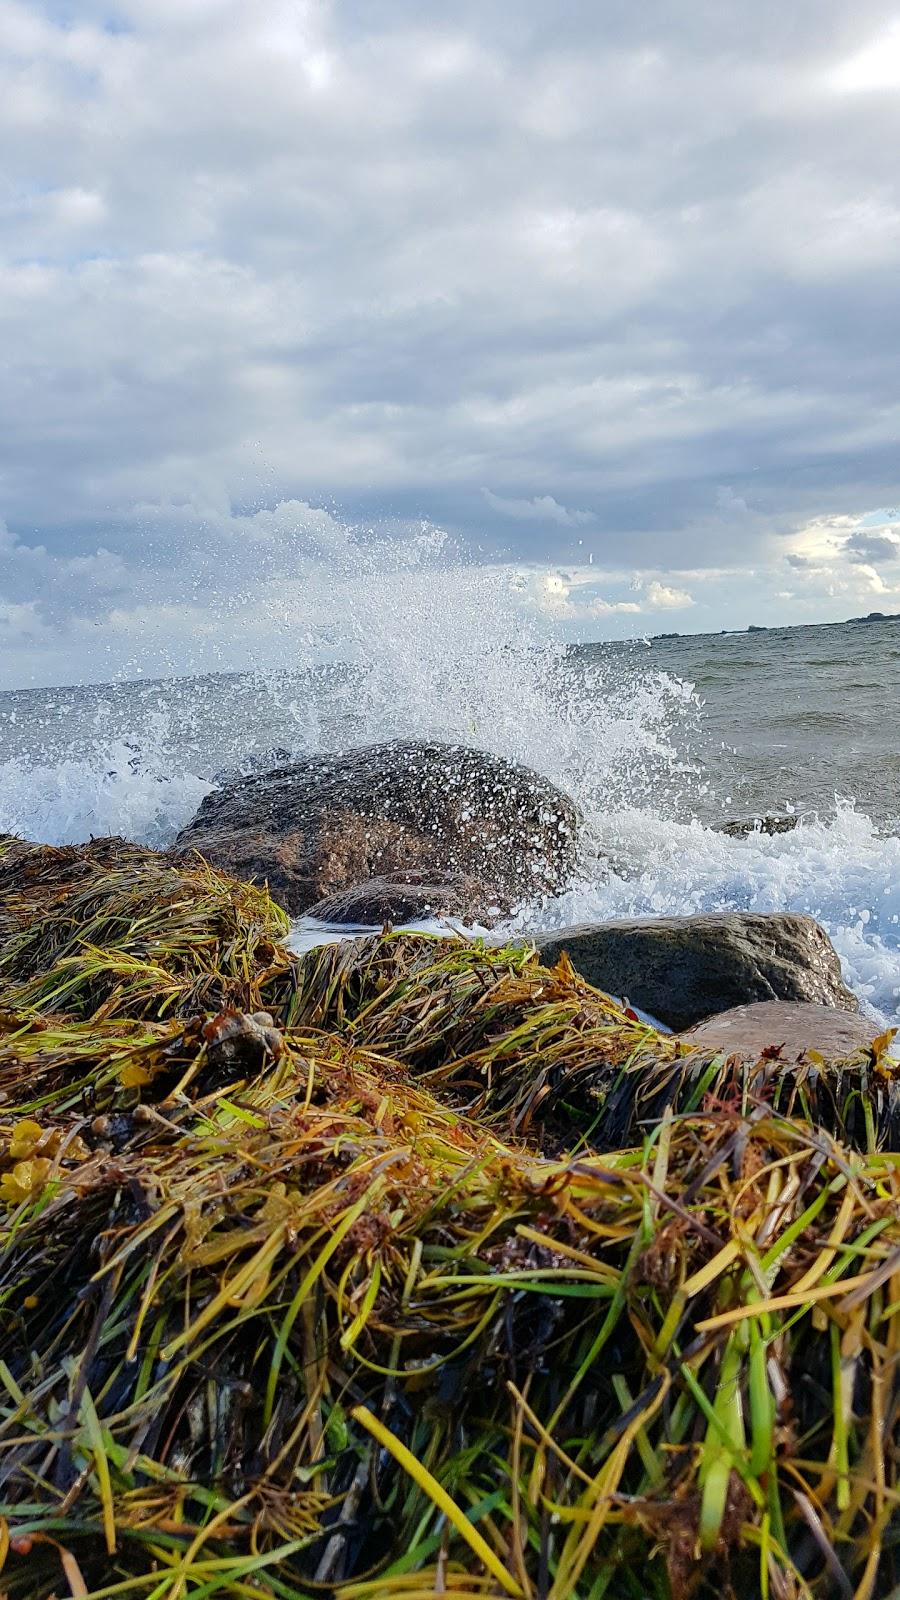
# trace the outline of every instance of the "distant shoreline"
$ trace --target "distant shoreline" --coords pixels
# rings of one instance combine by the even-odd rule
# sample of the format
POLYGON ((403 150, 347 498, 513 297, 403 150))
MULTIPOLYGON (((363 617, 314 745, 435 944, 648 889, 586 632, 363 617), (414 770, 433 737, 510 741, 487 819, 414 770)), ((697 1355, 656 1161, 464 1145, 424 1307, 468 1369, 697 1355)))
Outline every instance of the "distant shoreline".
MULTIPOLYGON (((741 637, 766 633, 781 633, 806 629, 837 628, 858 624, 877 624, 887 622, 900 622, 900 613, 886 613, 875 611, 862 616, 857 616, 837 621, 820 622, 788 623, 768 625, 751 624, 746 628, 711 630, 704 632, 665 632, 649 636, 649 643, 688 639, 731 637, 741 637)), ((610 641, 589 641, 588 647, 600 643, 632 643, 631 639, 610 641)))
MULTIPOLYGON (((573 652, 592 651, 600 648, 622 650, 653 643, 672 643, 691 640, 752 637, 759 634, 772 634, 843 627, 860 624, 876 625, 883 622, 900 622, 900 613, 873 612, 866 615, 831 621, 786 623, 769 625, 752 624, 745 628, 713 629, 680 632, 668 631, 653 635, 637 632, 624 638, 565 641, 565 650, 573 652)), ((101 679, 88 678, 74 683, 25 683, 0 687, 0 700, 15 696, 86 690, 117 690, 127 687, 141 687, 148 691, 163 684, 201 680, 233 680, 251 677, 257 669, 249 666, 199 672, 173 672, 166 676, 101 679)), ((322 661, 307 669, 316 672, 340 670, 352 664, 339 661, 322 661)))

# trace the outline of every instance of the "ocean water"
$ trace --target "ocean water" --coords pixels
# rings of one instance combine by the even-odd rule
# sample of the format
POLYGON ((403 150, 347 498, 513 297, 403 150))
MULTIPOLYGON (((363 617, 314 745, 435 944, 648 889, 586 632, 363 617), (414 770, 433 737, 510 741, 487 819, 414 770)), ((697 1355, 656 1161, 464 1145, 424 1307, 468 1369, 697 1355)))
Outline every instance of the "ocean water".
POLYGON ((580 878, 561 898, 521 908, 511 926, 520 931, 625 915, 658 915, 733 908, 808 911, 825 925, 841 956, 846 978, 867 1005, 888 1021, 900 1020, 900 622, 863 623, 566 647, 548 631, 523 626, 515 597, 495 578, 457 576, 451 592, 416 584, 406 613, 377 624, 367 615, 348 631, 348 662, 316 666, 288 633, 282 667, 245 673, 52 689, 22 689, 0 694, 0 830, 59 844, 113 832, 157 846, 168 844, 221 774, 272 751, 300 754, 395 736, 434 735, 487 748, 539 768, 576 797, 585 819, 580 878), (794 831, 734 838, 719 830, 725 820, 773 814, 798 816, 794 831))

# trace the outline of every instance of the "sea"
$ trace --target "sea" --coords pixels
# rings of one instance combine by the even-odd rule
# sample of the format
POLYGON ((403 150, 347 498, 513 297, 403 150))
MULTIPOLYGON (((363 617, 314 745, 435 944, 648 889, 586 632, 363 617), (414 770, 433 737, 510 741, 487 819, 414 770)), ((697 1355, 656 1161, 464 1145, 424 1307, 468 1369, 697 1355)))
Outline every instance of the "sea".
MULTIPOLYGON (((519 625, 508 609, 493 630, 474 625, 470 603, 459 618, 437 605, 418 633, 406 618, 400 638, 357 630, 352 660, 313 661, 291 647, 279 666, 53 688, 19 688, 0 694, 0 831, 60 844, 112 833, 160 847, 169 844, 212 786, 238 771, 392 737, 436 736, 485 748, 537 768, 574 796, 584 818, 579 876, 565 895, 519 908, 509 926, 515 933, 617 917, 666 915, 729 909, 809 912, 825 926, 840 956, 845 976, 867 1009, 888 1023, 900 1023, 900 619, 575 645, 519 625), (797 821, 788 831, 728 833, 723 824, 772 817, 797 821)), ((311 942, 305 924, 297 940, 311 942)))

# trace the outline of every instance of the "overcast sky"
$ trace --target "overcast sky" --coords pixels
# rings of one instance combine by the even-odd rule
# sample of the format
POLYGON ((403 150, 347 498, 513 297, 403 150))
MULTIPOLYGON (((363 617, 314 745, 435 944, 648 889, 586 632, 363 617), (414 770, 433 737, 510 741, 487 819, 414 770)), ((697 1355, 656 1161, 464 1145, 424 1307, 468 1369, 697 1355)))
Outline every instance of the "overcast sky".
POLYGON ((72 5, 0 0, 0 684, 70 681, 157 666, 240 665, 271 626, 273 597, 314 595, 319 622, 362 546, 361 566, 430 562, 445 530, 444 560, 510 569, 523 607, 569 638, 839 618, 867 610, 900 610, 900 5, 837 0, 476 0, 427 7, 409 0, 79 0, 72 5))

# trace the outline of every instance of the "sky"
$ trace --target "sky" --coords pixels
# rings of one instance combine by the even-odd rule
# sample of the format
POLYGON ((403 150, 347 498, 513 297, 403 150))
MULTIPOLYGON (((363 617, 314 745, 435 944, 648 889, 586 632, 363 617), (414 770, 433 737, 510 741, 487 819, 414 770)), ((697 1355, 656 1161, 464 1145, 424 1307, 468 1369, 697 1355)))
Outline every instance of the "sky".
POLYGON ((401 0, 79 0, 76 6, 0 1, 0 687, 240 665, 286 647, 291 627, 340 651, 340 607, 375 571, 426 574, 472 599, 470 566, 508 583, 529 620, 572 640, 824 620, 900 608, 900 162, 900 1, 746 0, 457 0, 436 8, 401 0))

